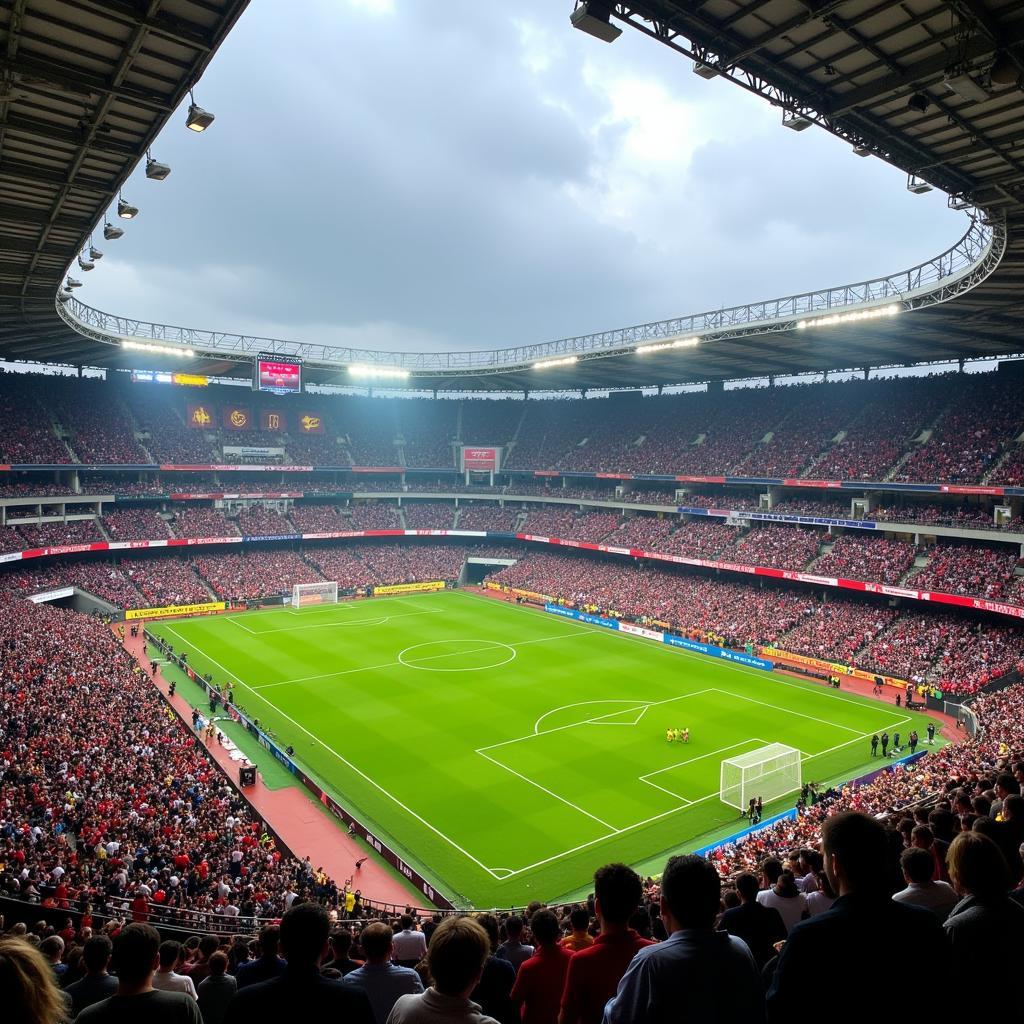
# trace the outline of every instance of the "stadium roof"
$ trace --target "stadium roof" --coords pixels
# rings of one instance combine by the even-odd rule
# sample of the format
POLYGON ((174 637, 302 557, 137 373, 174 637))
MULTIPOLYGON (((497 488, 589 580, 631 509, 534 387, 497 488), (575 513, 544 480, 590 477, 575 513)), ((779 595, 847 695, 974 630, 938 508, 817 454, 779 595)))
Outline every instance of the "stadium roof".
MULTIPOLYGON (((435 353, 384 353, 245 337, 124 320, 72 301, 56 308, 53 297, 63 273, 127 175, 245 6, 244 0, 152 0, 144 18, 129 4, 19 0, 10 14, 0 13, 0 68, 0 229, 6 238, 0 262, 0 355, 125 367, 139 356, 116 345, 123 337, 193 350, 189 369, 209 373, 233 372, 261 349, 302 356, 308 363, 307 379, 349 384, 346 366, 354 363, 407 370, 415 388, 515 390, 637 386, 1020 353, 1019 325, 1024 305, 1024 130, 1024 6, 1016 0, 726 0, 576 4, 598 18, 634 27, 691 59, 703 77, 722 76, 770 101, 794 130, 816 124, 851 143, 858 154, 879 157, 907 172, 912 186, 942 188, 956 205, 977 210, 962 241, 934 261, 873 281, 582 337, 498 351, 435 353), (821 317, 894 305, 904 310, 898 317, 819 324, 821 317)), ((147 362, 162 365, 154 349, 147 362)))

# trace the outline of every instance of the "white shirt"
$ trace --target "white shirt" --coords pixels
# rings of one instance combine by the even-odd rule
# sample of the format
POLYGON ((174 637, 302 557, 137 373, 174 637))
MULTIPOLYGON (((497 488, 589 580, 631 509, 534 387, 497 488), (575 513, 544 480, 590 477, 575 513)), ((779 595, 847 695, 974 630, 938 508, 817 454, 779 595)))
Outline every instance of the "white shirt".
POLYGON ((394 947, 393 954, 393 959, 399 961, 420 961, 426 953, 427 944, 425 934, 411 929, 405 929, 395 934, 393 940, 394 947))
POLYGON ((911 883, 903 890, 893 895, 893 900, 932 911, 943 922, 959 899, 953 887, 944 881, 937 880, 923 883, 911 883))
POLYGON ((827 896, 823 891, 819 890, 807 894, 807 904, 811 917, 822 913, 831 908, 832 904, 835 902, 835 898, 827 896))
POLYGON ((802 892, 793 897, 780 897, 773 888, 758 893, 757 902, 761 905, 777 909, 782 917, 788 933, 802 918, 807 907, 807 898, 802 892))
POLYGON ((161 991, 172 992, 184 992, 196 1000, 197 994, 193 981, 190 977, 177 974, 173 971, 165 972, 157 970, 153 975, 152 981, 153 988, 161 991))

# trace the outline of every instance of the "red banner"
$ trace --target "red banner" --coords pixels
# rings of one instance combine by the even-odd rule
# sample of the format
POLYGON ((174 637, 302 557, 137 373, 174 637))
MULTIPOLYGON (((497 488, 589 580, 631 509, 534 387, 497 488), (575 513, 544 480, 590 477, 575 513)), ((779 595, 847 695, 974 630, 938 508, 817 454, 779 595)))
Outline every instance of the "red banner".
POLYGON ((466 470, 493 471, 497 468, 497 450, 493 447, 463 447, 463 465, 466 470))
POLYGON ((260 414, 260 427, 263 432, 275 433, 285 431, 285 418, 283 413, 272 410, 262 410, 260 414))
POLYGON ((214 420, 212 411, 210 406, 204 403, 189 403, 187 408, 188 414, 188 426, 195 429, 211 429, 214 425, 214 420))
POLYGON ((324 421, 322 416, 309 413, 304 413, 298 417, 298 425, 300 433, 311 434, 321 434, 325 433, 324 421))
POLYGON ((240 431, 250 429, 252 425, 251 412, 248 407, 238 406, 227 406, 223 412, 223 424, 226 429, 240 431))

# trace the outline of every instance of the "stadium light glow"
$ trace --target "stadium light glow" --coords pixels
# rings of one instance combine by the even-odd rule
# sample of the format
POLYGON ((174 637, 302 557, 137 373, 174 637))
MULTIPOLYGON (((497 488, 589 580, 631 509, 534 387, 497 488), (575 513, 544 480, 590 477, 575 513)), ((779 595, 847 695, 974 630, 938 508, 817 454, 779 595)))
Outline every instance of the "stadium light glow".
POLYGON ((667 350, 696 347, 699 343, 700 339, 696 337, 680 339, 668 342, 650 344, 637 346, 634 350, 636 354, 649 354, 667 350))
POLYGON ((796 325, 798 329, 805 329, 810 327, 827 326, 889 317, 897 315, 902 311, 902 305, 895 303, 886 306, 840 314, 836 314, 800 321, 796 325))
POLYGON ((123 219, 130 220, 137 216, 139 212, 138 208, 130 204, 119 195, 118 202, 118 216, 123 219))
POLYGON ((212 124, 215 119, 214 115, 200 107, 196 104, 191 90, 189 91, 190 101, 190 105, 186 119, 186 127, 190 130, 199 133, 203 132, 212 124))
POLYGON ((533 364, 533 369, 545 369, 553 367, 572 365, 578 362, 578 356, 565 357, 538 361, 533 364))
POLYGON ((121 341, 121 346, 126 349, 146 352, 152 354, 160 354, 171 355, 180 357, 191 358, 195 356, 195 352, 187 348, 138 342, 125 339, 121 341))
POLYGON ((373 378, 407 380, 410 376, 410 371, 399 368, 358 364, 348 366, 348 371, 351 376, 362 379, 373 378))

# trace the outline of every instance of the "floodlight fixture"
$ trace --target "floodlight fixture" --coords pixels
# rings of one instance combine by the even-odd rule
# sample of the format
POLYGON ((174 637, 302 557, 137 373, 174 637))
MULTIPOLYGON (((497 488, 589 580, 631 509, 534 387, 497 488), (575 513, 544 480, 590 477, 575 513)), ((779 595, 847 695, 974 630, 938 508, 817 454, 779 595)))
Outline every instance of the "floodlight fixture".
POLYGON ((410 371, 402 368, 361 364, 353 364, 348 367, 349 374, 354 377, 364 379, 376 378, 381 379, 404 380, 410 378, 410 371))
POLYGON ((711 80, 719 75, 718 69, 712 65, 704 61, 696 60, 693 65, 693 73, 706 80, 711 80))
POLYGON ((90 239, 89 251, 89 258, 93 261, 101 259, 104 255, 102 251, 96 248, 90 239))
POLYGON ((170 355, 185 358, 191 358, 195 356, 194 350, 185 347, 139 342, 127 339, 122 339, 121 348, 146 352, 152 354, 170 355))
POLYGON ((989 72, 989 77, 993 86, 1001 87, 1021 84, 1021 68, 1008 53, 1004 51, 997 56, 989 72))
POLYGON ((186 119, 186 126, 189 130, 199 133, 203 132, 212 124, 215 119, 214 115, 200 107, 196 104, 191 90, 189 91, 190 101, 190 105, 186 119))
POLYGON ((57 295, 57 301, 63 304, 69 301, 72 296, 72 290, 65 288, 59 291, 57 295))
POLYGON ((82 282, 69 276, 68 276, 66 280, 66 288, 70 290, 78 288, 82 286, 82 282))
POLYGON ((138 208, 130 204, 119 195, 118 202, 118 214, 119 218, 129 220, 137 216, 139 212, 138 208))
POLYGON ((973 205, 969 199, 961 193, 956 193, 949 196, 947 200, 947 205, 949 209, 956 211, 963 211, 971 208, 973 205))
POLYGON ((145 171, 146 177, 151 179, 160 181, 164 180, 169 176, 171 169, 169 165, 160 162, 154 159, 148 149, 145 171))
POLYGON ((105 239, 109 241, 118 239, 122 237, 124 233, 124 230, 108 222, 104 222, 103 234, 105 239))
POLYGON ((665 342, 640 345, 635 348, 634 352, 639 355, 650 354, 670 350, 676 350, 684 348, 691 348, 695 347, 699 344, 701 339, 697 337, 683 338, 665 342))
POLYGON ((929 97, 925 93, 918 92, 911 95, 907 101, 907 106, 909 110, 924 114, 928 109, 931 102, 929 97))
POLYGON ((824 326, 829 326, 890 317, 895 316, 902 312, 903 306, 899 303, 892 303, 885 306, 877 307, 834 314, 798 321, 796 325, 797 329, 803 329, 824 326))
POLYGON ((84 259, 82 255, 79 253, 77 260, 80 269, 85 272, 92 271, 95 266, 94 262, 84 259))
POLYGON ((621 28, 611 23, 611 0, 582 0, 570 16, 570 20, 573 27, 607 43, 611 43, 621 35, 621 28))
POLYGON ((989 99, 989 93, 978 81, 974 79, 965 65, 957 65, 947 69, 943 76, 943 82, 950 91, 962 99, 973 102, 984 102, 989 99))
POLYGON ((797 132, 805 131, 813 123, 810 119, 798 111, 784 110, 782 121, 783 126, 797 132))
POLYGON ((933 186, 923 179, 912 173, 909 173, 906 187, 909 192, 920 195, 932 191, 933 186))
POLYGON ((572 365, 578 362, 578 356, 571 356, 538 361, 533 364, 533 369, 545 369, 555 367, 572 365))
POLYGON ((853 154, 862 158, 867 157, 872 155, 873 151, 870 145, 862 143, 853 146, 853 154))

